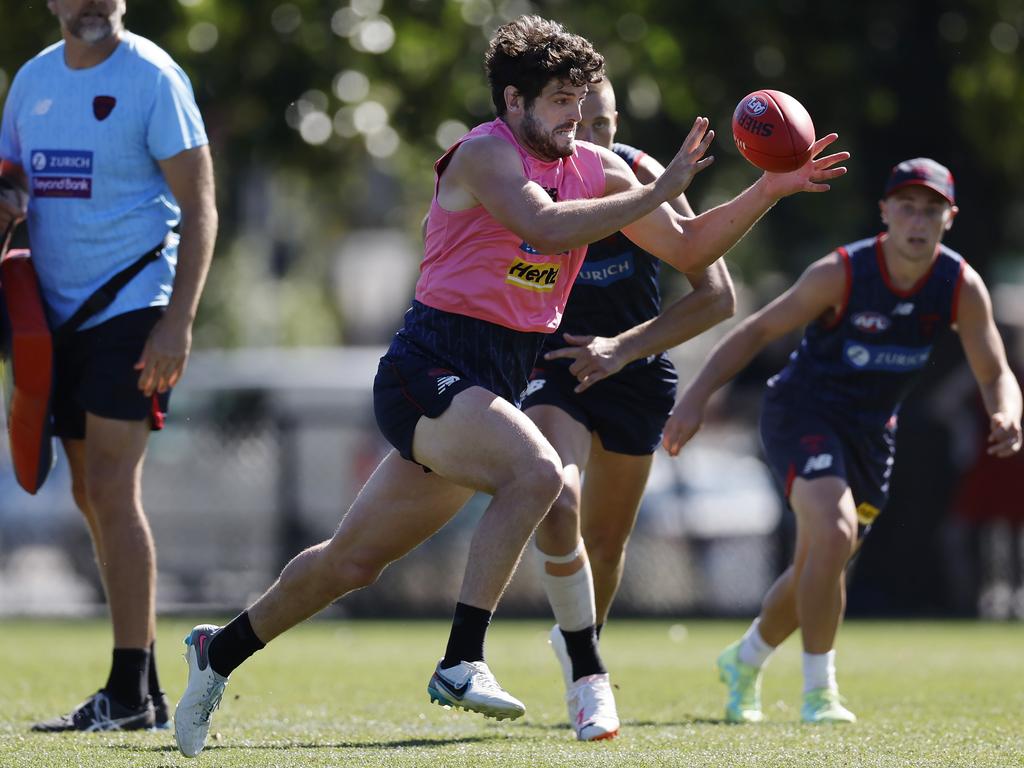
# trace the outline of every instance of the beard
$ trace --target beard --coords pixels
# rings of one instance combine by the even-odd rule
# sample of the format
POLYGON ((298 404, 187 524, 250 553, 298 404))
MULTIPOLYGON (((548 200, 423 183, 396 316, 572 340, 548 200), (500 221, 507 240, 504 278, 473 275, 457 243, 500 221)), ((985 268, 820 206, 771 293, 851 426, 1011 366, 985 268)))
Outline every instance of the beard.
MULTIPOLYGON (((571 156, 574 150, 573 142, 571 138, 565 147, 559 147, 554 138, 554 132, 545 132, 540 123, 534 116, 531 110, 527 110, 521 125, 524 143, 542 158, 553 160, 571 156)), ((567 124, 554 129, 559 130, 570 128, 572 124, 567 124)))
POLYGON ((110 17, 99 17, 90 13, 96 10, 93 6, 85 9, 67 24, 69 33, 86 44, 94 45, 110 38, 114 33, 114 26, 110 17))

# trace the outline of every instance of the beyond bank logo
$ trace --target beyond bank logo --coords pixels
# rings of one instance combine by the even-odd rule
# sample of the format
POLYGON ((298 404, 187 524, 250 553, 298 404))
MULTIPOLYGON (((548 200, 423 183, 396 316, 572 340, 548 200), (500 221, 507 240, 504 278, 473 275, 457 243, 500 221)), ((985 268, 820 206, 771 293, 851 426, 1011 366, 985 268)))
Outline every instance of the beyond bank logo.
POLYGON ((73 198, 91 198, 93 166, 93 152, 80 150, 33 150, 30 154, 30 164, 33 171, 32 178, 32 192, 34 197, 73 198))

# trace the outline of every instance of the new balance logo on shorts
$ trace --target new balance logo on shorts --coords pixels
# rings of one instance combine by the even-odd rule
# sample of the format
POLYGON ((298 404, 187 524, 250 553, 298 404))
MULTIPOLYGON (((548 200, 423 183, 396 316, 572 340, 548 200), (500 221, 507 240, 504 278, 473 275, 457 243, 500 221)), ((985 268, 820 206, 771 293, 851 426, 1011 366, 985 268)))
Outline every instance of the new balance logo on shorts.
POLYGON ((520 395, 519 399, 524 400, 531 395, 543 388, 546 383, 546 379, 542 378, 537 378, 529 381, 526 387, 520 395))
POLYGON ((449 375, 442 376, 437 379, 437 388, 438 396, 442 394, 452 385, 460 380, 458 376, 449 374, 449 375))
POLYGON ((833 456, 830 454, 820 454, 818 455, 809 457, 803 469, 803 474, 807 474, 811 472, 824 470, 830 468, 833 462, 833 456))

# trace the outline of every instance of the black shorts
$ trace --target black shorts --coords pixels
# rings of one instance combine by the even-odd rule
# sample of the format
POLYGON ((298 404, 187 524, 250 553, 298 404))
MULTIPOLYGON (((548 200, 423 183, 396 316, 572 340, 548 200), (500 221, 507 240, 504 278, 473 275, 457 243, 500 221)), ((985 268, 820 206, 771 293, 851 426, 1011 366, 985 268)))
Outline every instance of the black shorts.
POLYGON ((895 419, 883 427, 872 429, 846 424, 840 419, 827 417, 769 390, 764 399, 760 425, 760 435, 767 462, 788 499, 794 478, 800 477, 808 480, 828 476, 842 477, 850 488, 856 504, 859 522, 866 526, 871 524, 886 504, 895 453, 895 419))
POLYGON ((55 346, 55 362, 53 408, 54 436, 79 440, 85 437, 87 412, 105 418, 128 421, 149 420, 153 430, 162 430, 171 392, 146 397, 138 388, 140 371, 134 369, 151 330, 164 313, 164 307, 151 307, 118 315, 96 326, 72 334, 55 346))
POLYGON ((518 407, 530 371, 545 338, 544 334, 516 331, 481 320, 435 309, 415 301, 406 314, 404 326, 396 334, 387 353, 381 358, 373 385, 375 417, 381 432, 406 460, 413 461, 412 446, 415 427, 421 417, 436 418, 445 412, 456 395, 473 386, 482 387, 518 407))
POLYGON ((524 411, 536 405, 549 405, 559 408, 599 437, 605 450, 628 455, 643 456, 653 454, 660 442, 663 429, 675 401, 677 376, 671 362, 662 354, 649 363, 625 369, 578 394, 573 391, 579 382, 569 371, 569 366, 563 361, 539 362, 532 374, 523 402, 524 411))

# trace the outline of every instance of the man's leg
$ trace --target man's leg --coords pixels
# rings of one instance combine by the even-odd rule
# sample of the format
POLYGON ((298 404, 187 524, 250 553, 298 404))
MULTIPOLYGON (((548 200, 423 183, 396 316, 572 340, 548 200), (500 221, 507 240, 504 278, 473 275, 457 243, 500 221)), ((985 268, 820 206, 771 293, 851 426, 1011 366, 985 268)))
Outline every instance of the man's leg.
POLYGON ((557 653, 564 647, 565 654, 559 654, 567 689, 582 677, 606 672, 596 655, 594 586, 587 553, 580 536, 581 476, 586 466, 590 447, 590 433, 583 425, 560 408, 550 405, 539 405, 529 408, 526 413, 548 439, 557 452, 563 465, 563 489, 536 530, 534 558, 539 579, 550 603, 561 637, 553 637, 552 641, 557 653))
POLYGON ((653 460, 653 455, 638 456, 606 451, 595 437, 590 454, 589 470, 583 486, 582 530, 593 569, 598 627, 606 623, 609 611, 620 584, 624 567, 626 546, 634 526, 653 460))
MULTIPOLYGON (((435 473, 426 473, 421 466, 405 460, 393 449, 382 461, 359 493, 332 538, 301 552, 286 565, 278 579, 247 611, 254 632, 263 643, 267 643, 349 592, 373 583, 388 564, 400 558, 443 527, 471 497, 472 490, 453 484, 435 473)), ((214 669, 226 677, 235 667, 219 666, 217 660, 217 642, 210 650, 214 669)))
POLYGON ((852 722, 856 718, 840 704, 835 676, 834 642, 845 608, 845 567, 856 547, 858 532, 856 509, 851 492, 844 479, 837 477, 822 477, 810 480, 795 479, 790 496, 806 554, 795 562, 794 573, 796 608, 803 639, 804 699, 801 716, 807 722, 852 722))
POLYGON ((562 462, 564 484, 561 492, 537 529, 535 555, 537 570, 557 622, 550 634, 550 641, 562 668, 567 690, 566 697, 569 719, 578 739, 587 741, 615 738, 620 727, 609 677, 597 651, 596 616, 593 579, 584 542, 580 537, 580 491, 581 475, 587 464, 591 441, 590 433, 583 425, 560 408, 550 405, 538 405, 529 409, 527 414, 554 446, 562 462))
POLYGON ((109 711, 93 697, 69 715, 36 724, 34 729, 47 731, 113 727, 124 729, 153 726, 153 715, 149 700, 149 666, 155 616, 155 546, 141 503, 142 467, 150 428, 147 421, 126 421, 103 418, 90 413, 86 417, 86 440, 64 440, 72 476, 72 493, 90 529, 112 620, 114 641, 113 659, 109 677, 101 693, 112 701, 109 711))
MULTIPOLYGON (((480 522, 473 540, 460 602, 489 616, 508 582, 528 537, 561 488, 561 469, 557 455, 532 423, 509 403, 476 386, 461 392, 438 419, 420 418, 415 430, 413 451, 416 460, 435 471, 431 475, 392 452, 371 476, 332 538, 302 552, 287 565, 278 580, 251 608, 231 622, 215 640, 214 628, 198 627, 189 635, 189 683, 174 718, 179 749, 191 757, 203 749, 211 716, 220 699, 228 674, 261 646, 351 591, 373 583, 385 567, 437 532, 458 510, 475 489, 491 493, 495 496, 480 522)), ((465 631, 475 636, 456 645, 472 647, 477 636, 481 663, 483 638, 478 615, 465 631)))

